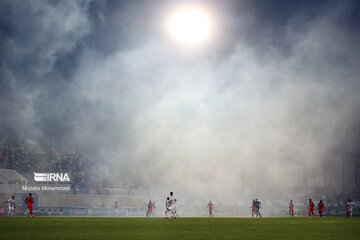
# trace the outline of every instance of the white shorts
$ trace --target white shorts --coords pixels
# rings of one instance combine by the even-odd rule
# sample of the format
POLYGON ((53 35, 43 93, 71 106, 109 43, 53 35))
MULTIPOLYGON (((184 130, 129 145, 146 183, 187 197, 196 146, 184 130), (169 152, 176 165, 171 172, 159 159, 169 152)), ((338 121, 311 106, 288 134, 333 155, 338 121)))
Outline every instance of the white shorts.
POLYGON ((173 212, 176 212, 176 205, 174 204, 170 206, 170 210, 173 212))
POLYGON ((15 212, 15 208, 13 206, 9 206, 9 212, 15 212))

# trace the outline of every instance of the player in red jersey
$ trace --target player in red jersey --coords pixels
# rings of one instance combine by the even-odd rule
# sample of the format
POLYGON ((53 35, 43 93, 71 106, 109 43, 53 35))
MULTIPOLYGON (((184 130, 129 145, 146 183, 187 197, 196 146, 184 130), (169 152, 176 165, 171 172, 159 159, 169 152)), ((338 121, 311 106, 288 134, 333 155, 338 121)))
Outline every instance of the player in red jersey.
POLYGON ((209 210, 209 217, 213 217, 213 211, 212 213, 214 206, 214 204, 210 201, 207 206, 209 210))
POLYGON ((148 210, 147 210, 146 215, 148 218, 151 214, 152 216, 153 203, 152 205, 151 199, 148 204, 148 210))
POLYGON ((32 195, 30 192, 29 195, 25 200, 25 204, 26 202, 29 211, 27 215, 28 218, 31 215, 33 218, 34 216, 32 212, 33 210, 33 205, 34 201, 32 197, 32 195))
POLYGON ((292 216, 293 218, 294 214, 294 205, 292 201, 293 200, 290 200, 289 207, 289 212, 290 216, 292 216))
POLYGON ((255 213, 256 215, 256 210, 255 199, 253 199, 252 204, 252 206, 250 207, 252 210, 252 216, 253 218, 255 213))
POLYGON ((347 214, 346 212, 346 217, 352 217, 353 206, 353 202, 349 199, 348 199, 345 204, 346 210, 347 214))
POLYGON ((348 205, 349 199, 345 202, 346 213, 346 217, 349 217, 350 216, 349 207, 348 205))
POLYGON ((312 213, 314 215, 315 214, 314 207, 315 206, 313 202, 312 203, 312 199, 309 199, 309 218, 310 220, 312 213))
POLYGON ((320 217, 322 217, 323 212, 324 208, 324 204, 323 203, 321 199, 318 205, 319 213, 320 217))

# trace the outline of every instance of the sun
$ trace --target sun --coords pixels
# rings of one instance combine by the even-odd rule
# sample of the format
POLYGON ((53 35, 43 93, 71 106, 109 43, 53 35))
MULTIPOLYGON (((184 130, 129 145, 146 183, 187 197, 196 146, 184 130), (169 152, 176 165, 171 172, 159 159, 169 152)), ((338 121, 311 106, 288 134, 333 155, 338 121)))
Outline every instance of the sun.
POLYGON ((172 39, 181 44, 192 46, 196 46, 200 44, 204 43, 210 38, 212 31, 212 26, 209 14, 205 10, 197 8, 183 8, 175 11, 171 14, 169 18, 167 27, 169 32, 172 39))

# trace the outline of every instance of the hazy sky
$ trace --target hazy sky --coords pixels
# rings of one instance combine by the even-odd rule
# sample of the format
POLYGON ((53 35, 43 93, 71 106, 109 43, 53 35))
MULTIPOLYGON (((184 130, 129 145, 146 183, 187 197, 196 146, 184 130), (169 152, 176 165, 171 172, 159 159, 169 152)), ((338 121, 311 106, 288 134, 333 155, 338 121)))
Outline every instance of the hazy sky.
MULTIPOLYGON (((206 189, 210 186, 220 189, 230 185, 230 190, 240 187, 247 188, 246 179, 253 179, 253 183, 299 185, 302 178, 297 165, 299 161, 312 166, 320 166, 330 150, 359 151, 360 57, 360 6, 358 1, 286 1, 282 0, 230 1, 195 1, 211 14, 214 33, 210 41, 197 47, 182 46, 171 40, 164 29, 166 16, 178 6, 178 1, 27 1, 2 0, 0 4, 0 131, 1 137, 55 135, 60 131, 66 141, 91 147, 105 155, 119 166, 124 173, 142 183, 173 185, 179 188, 206 189), (277 163, 287 161, 288 167, 277 163), (257 172, 263 172, 260 179, 257 172)), ((321 186, 323 178, 321 174, 312 180, 321 186)), ((194 1, 182 1, 182 4, 192 4, 194 1)))

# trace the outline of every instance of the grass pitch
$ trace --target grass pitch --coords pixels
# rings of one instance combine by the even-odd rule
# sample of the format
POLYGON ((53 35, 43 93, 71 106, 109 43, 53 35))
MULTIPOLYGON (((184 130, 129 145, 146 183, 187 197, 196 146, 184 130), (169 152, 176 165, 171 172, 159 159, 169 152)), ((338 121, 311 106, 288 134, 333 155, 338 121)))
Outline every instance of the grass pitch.
POLYGON ((36 217, 32 219, 24 217, 16 217, 12 218, 2 217, 0 220, 0 233, 1 239, 62 239, 87 239, 173 239, 202 239, 206 240, 217 239, 315 239, 359 239, 360 233, 360 218, 355 218, 349 219, 337 217, 312 218, 311 220, 304 218, 264 218, 260 219, 244 218, 184 218, 176 219, 148 218, 110 218, 78 217, 36 217))

